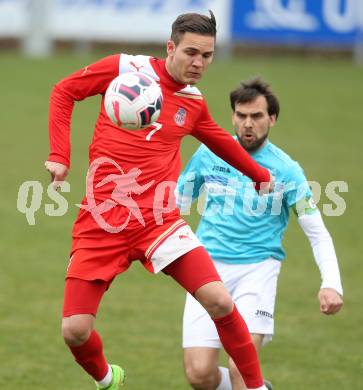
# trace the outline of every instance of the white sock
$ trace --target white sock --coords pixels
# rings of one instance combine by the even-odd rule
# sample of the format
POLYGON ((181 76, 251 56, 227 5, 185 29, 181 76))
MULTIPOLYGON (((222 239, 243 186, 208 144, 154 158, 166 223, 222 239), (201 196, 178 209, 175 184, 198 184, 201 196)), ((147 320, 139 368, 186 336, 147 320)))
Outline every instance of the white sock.
POLYGON ((112 369, 110 365, 108 365, 108 371, 106 375, 102 380, 98 381, 97 380, 97 385, 102 389, 107 388, 112 382, 113 376, 112 369))
POLYGON ((247 389, 250 390, 268 390, 266 386, 264 385, 258 388, 252 389, 247 389))
POLYGON ((232 384, 230 379, 229 370, 228 368, 224 367, 219 367, 219 369, 221 373, 221 381, 216 390, 232 390, 232 384))

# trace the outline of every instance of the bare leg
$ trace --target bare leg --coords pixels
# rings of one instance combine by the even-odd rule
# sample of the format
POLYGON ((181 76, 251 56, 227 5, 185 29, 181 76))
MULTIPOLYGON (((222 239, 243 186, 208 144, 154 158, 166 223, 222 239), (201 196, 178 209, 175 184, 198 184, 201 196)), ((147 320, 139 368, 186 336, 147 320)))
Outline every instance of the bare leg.
POLYGON ((219 384, 221 379, 218 367, 218 361, 219 349, 203 347, 184 348, 184 366, 187 379, 192 388, 196 390, 215 390, 219 384))
POLYGON ((86 342, 89 338, 91 333, 94 328, 95 318, 92 314, 80 314, 62 318, 62 335, 65 341, 68 346, 77 346, 81 345, 86 342))

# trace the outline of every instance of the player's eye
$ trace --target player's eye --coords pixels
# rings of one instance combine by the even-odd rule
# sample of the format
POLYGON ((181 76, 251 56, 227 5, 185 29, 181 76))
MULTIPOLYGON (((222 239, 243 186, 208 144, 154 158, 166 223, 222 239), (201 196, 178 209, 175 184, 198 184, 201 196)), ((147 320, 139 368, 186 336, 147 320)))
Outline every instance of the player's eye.
POLYGON ((258 120, 256 119, 261 119, 263 117, 263 113, 259 112, 260 113, 256 113, 252 115, 252 118, 258 120))
POLYGON ((186 53, 188 56, 192 56, 196 55, 197 52, 193 50, 187 50, 186 53))

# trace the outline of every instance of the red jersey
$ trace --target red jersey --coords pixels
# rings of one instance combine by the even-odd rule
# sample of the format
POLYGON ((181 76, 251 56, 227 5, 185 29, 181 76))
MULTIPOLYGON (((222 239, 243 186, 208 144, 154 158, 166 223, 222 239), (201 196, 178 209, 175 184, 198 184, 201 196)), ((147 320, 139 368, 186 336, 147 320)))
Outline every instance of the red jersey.
POLYGON ((82 100, 90 96, 101 94, 102 100, 92 142, 89 148, 89 163, 93 166, 92 179, 93 194, 98 203, 107 199, 117 186, 117 177, 130 175, 123 194, 132 192, 132 198, 140 208, 151 208, 167 196, 173 197, 173 184, 177 181, 181 167, 180 154, 180 142, 184 136, 191 135, 198 139, 220 157, 249 177, 256 183, 269 182, 269 172, 257 164, 232 136, 216 124, 209 113, 205 100, 197 88, 177 83, 166 71, 165 60, 152 57, 122 54, 109 56, 74 73, 57 83, 51 94, 50 101, 49 129, 50 139, 50 154, 48 160, 61 163, 70 166, 70 123, 74 102, 82 100), (117 75, 129 71, 143 72, 154 78, 160 85, 163 95, 163 106, 157 124, 141 130, 133 131, 120 128, 113 124, 105 111, 103 102, 105 92, 109 84, 117 75))

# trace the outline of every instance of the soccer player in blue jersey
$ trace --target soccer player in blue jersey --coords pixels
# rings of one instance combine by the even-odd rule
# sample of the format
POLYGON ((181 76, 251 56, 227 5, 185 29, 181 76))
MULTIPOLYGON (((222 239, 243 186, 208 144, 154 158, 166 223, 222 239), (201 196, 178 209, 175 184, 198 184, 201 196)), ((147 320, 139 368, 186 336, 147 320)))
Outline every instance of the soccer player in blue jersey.
MULTIPOLYGON (((274 192, 259 198, 250 179, 240 173, 202 145, 193 156, 179 179, 177 188, 179 206, 184 214, 189 208, 192 200, 196 199, 204 189, 206 193, 205 207, 196 233, 210 254, 221 277, 246 321, 257 350, 270 341, 274 332, 274 310, 277 282, 282 260, 285 256, 282 241, 288 222, 291 209, 297 215, 299 224, 310 241, 315 259, 321 274, 322 282, 318 295, 321 313, 333 314, 339 311, 343 303, 339 268, 332 239, 323 222, 320 212, 314 203, 309 185, 299 164, 283 151, 268 140, 269 130, 275 124, 279 114, 279 102, 268 84, 258 77, 243 83, 229 95, 233 114, 232 119, 237 141, 243 146, 259 164, 269 169, 276 179, 274 192)), ((194 389, 242 390, 246 388, 232 360, 229 369, 218 366, 218 355, 221 344, 215 327, 204 308, 188 293, 186 301, 183 322, 183 340, 185 371, 188 381, 194 389)))

